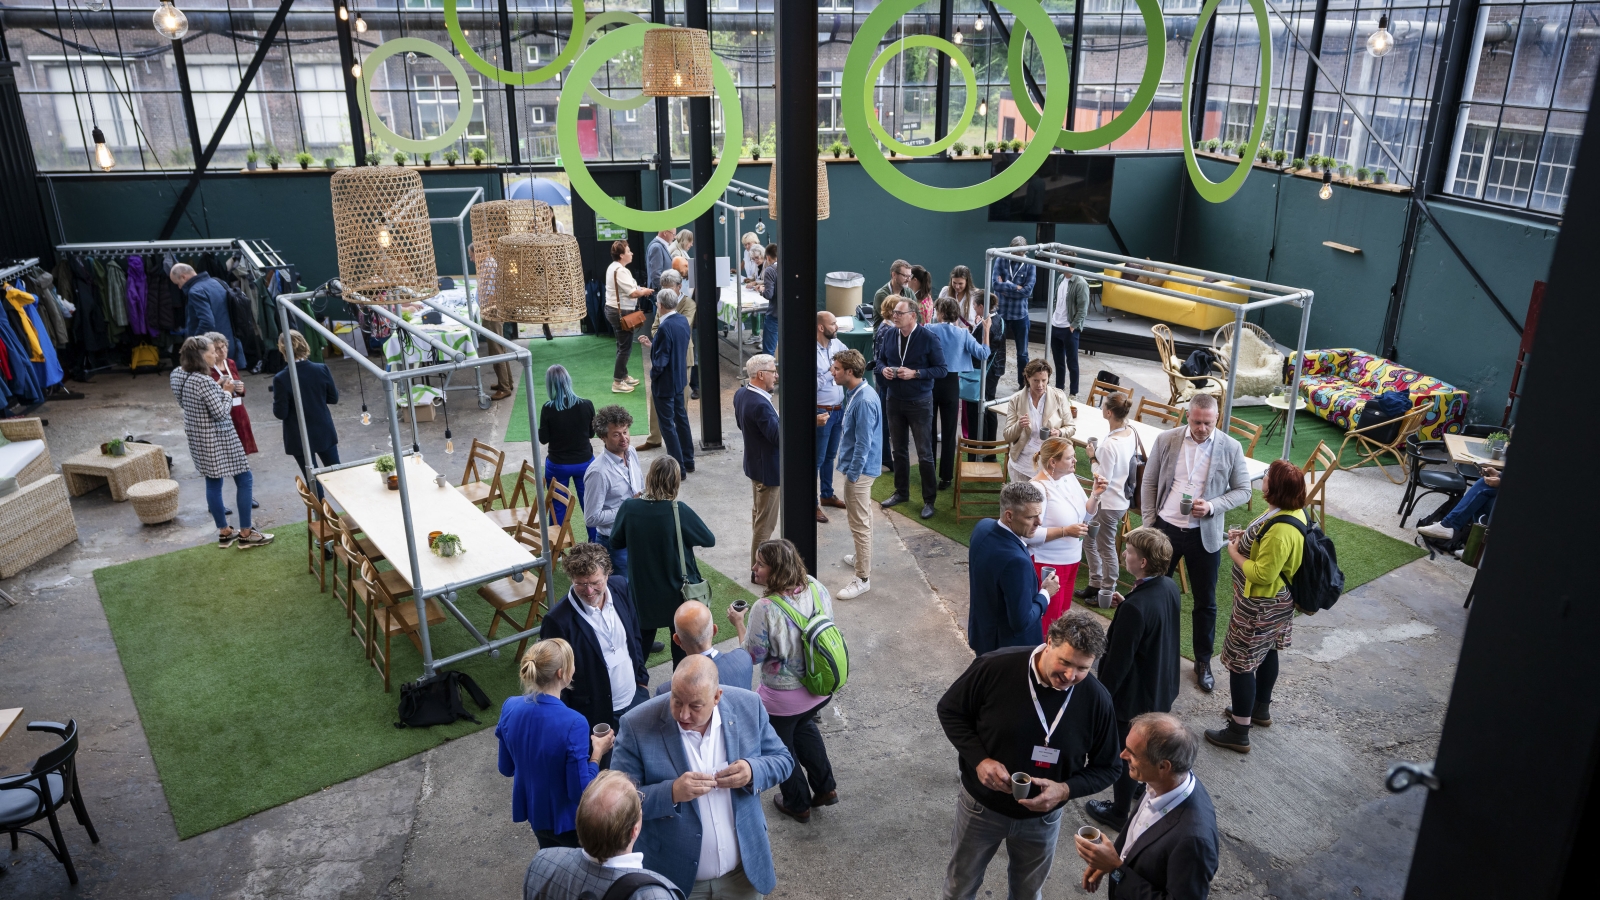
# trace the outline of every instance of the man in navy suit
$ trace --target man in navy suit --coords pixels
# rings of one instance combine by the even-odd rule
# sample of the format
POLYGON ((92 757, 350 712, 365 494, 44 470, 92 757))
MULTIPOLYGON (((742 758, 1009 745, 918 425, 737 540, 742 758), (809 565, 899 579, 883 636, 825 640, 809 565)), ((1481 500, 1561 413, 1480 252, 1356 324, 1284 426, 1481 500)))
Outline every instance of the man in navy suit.
POLYGON ((1007 483, 1000 495, 1002 511, 999 519, 982 519, 973 530, 969 550, 969 645, 978 656, 999 648, 1014 646, 1036 646, 1043 637, 1042 617, 1059 584, 1054 574, 1041 585, 1024 541, 1038 528, 1042 515, 1043 495, 1039 488, 1028 482, 1007 483))
POLYGON ((754 566, 756 548, 771 537, 776 528, 780 509, 779 440, 779 420, 772 393, 779 381, 775 357, 758 353, 745 363, 749 382, 736 391, 734 402, 736 424, 743 434, 744 444, 743 470, 752 483, 753 497, 751 562, 754 566))
POLYGON ((667 877, 687 895, 748 900, 773 892, 777 882, 759 794, 785 780, 795 764, 771 725, 759 695, 744 689, 719 687, 717 666, 710 659, 700 655, 685 657, 674 673, 670 694, 653 698, 622 718, 611 767, 632 777, 642 794, 644 826, 637 845, 644 855, 644 866, 667 877))
POLYGON ((541 638, 563 638, 572 648, 574 656, 574 680, 560 697, 567 706, 583 714, 591 726, 605 722, 616 729, 622 714, 648 699, 648 676, 643 652, 637 636, 636 613, 625 577, 611 575, 611 560, 605 546, 586 542, 571 547, 560 563, 572 583, 572 589, 552 607, 543 620, 541 638))
MULTIPOLYGON (((719 652, 714 646, 717 629, 710 609, 703 603, 691 600, 680 605, 674 616, 672 641, 684 652, 685 657, 699 655, 711 659, 718 671, 718 684, 749 690, 753 679, 753 661, 748 651, 743 648, 742 616, 735 610, 730 609, 728 614, 738 630, 740 646, 725 652, 719 652)), ((657 687, 654 695, 659 696, 670 689, 670 681, 657 687)))
POLYGON ((649 349, 651 361, 650 388, 666 452, 676 461, 685 475, 695 471, 693 440, 683 394, 687 386, 687 357, 692 337, 688 319, 677 313, 679 294, 669 288, 657 294, 655 300, 659 316, 655 337, 641 337, 639 341, 649 349))
POLYGON ((1199 748, 1198 737, 1177 718, 1167 713, 1147 713, 1134 718, 1121 756, 1131 778, 1143 784, 1143 792, 1128 822, 1114 843, 1092 843, 1079 835, 1074 837, 1077 851, 1086 864, 1082 885, 1087 892, 1095 892, 1102 882, 1108 882, 1111 900, 1161 897, 1176 900, 1205 900, 1218 865, 1218 835, 1212 798, 1191 770, 1199 748))

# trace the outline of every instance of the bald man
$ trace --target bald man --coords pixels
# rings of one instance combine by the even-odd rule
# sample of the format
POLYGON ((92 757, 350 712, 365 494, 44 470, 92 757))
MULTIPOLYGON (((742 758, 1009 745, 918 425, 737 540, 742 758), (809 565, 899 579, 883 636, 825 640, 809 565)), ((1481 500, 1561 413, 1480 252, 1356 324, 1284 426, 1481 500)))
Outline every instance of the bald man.
POLYGON ((573 900, 604 895, 620 880, 630 879, 632 900, 682 900, 682 892, 668 886, 665 877, 642 868, 643 855, 633 849, 642 828, 639 797, 632 781, 623 773, 603 770, 583 793, 575 815, 581 848, 552 847, 537 852, 525 875, 524 900, 573 900))
POLYGON ((759 794, 787 779, 794 761, 772 728, 760 698, 751 690, 719 687, 717 664, 703 655, 687 656, 674 672, 670 693, 654 697, 622 717, 610 767, 631 776, 642 792, 644 825, 638 843, 644 855, 644 866, 668 877, 687 896, 753 900, 776 889, 776 877, 759 794))
MULTIPOLYGON (((743 646, 743 617, 731 609, 729 615, 738 633, 738 646, 728 652, 720 652, 713 646, 718 630, 709 607, 697 601, 685 601, 674 614, 672 641, 685 658, 698 655, 711 659, 718 671, 718 682, 724 686, 749 689, 753 679, 753 660, 743 646)), ((670 681, 656 687, 655 696, 666 693, 671 687, 670 681)), ((674 666, 681 665, 681 659, 674 666)))
POLYGON ((222 334, 229 340, 230 356, 242 371, 246 368, 242 342, 236 339, 233 331, 226 286, 220 281, 183 263, 175 263, 169 273, 169 278, 179 289, 185 300, 185 333, 191 336, 215 332, 222 334))

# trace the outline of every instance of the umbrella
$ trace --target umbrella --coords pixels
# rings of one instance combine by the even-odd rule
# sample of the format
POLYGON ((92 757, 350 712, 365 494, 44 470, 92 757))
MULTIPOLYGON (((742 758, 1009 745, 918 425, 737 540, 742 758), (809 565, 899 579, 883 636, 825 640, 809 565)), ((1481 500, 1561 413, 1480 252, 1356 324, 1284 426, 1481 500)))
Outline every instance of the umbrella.
POLYGON ((552 206, 571 206, 571 198, 568 188, 555 181, 543 178, 530 178, 514 183, 508 195, 508 199, 516 200, 523 199, 531 199, 544 202, 552 206))

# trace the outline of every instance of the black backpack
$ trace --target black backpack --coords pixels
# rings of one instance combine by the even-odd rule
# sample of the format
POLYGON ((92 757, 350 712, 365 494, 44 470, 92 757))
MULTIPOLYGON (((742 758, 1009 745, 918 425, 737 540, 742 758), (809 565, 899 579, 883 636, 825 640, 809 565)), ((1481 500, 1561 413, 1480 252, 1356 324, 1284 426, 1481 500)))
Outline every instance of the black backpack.
POLYGON ((1337 564, 1335 545, 1315 523, 1308 526, 1289 515, 1280 515, 1269 521, 1262 532, 1279 523, 1289 524, 1303 536, 1304 544, 1302 563, 1291 579, 1289 589, 1295 604, 1303 614, 1311 615, 1333 606, 1343 591, 1344 577, 1337 564))
POLYGON ((675 896, 682 896, 680 891, 648 872, 630 872, 623 875, 611 884, 603 897, 589 890, 580 893, 579 900, 627 900, 635 895, 639 889, 649 886, 660 886, 675 896))
POLYGON ((490 699, 468 674, 455 671, 440 671, 418 682, 402 685, 399 712, 400 721, 395 723, 395 728, 422 727, 452 723, 463 718, 480 725, 480 720, 468 712, 460 696, 460 689, 466 689, 480 709, 487 710, 490 706, 490 699))

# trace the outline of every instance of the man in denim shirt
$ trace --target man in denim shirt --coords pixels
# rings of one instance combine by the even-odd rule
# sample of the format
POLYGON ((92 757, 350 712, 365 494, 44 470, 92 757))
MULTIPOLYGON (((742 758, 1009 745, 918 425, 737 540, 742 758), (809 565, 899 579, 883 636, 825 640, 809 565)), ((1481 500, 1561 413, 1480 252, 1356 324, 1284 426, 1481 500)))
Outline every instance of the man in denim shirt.
POLYGON ((870 590, 872 527, 872 485, 881 468, 882 412, 877 392, 863 384, 866 362, 859 350, 845 350, 834 354, 831 369, 834 382, 845 390, 837 468, 845 477, 844 495, 855 551, 844 558, 845 564, 854 566, 855 578, 836 594, 839 599, 853 599, 870 590))
MULTIPOLYGON (((1029 335, 1030 331, 1029 306, 1035 288, 1036 270, 1033 264, 1004 259, 994 262, 992 291, 996 298, 998 312, 1005 325, 1004 331, 1016 344, 1016 362, 1018 388, 1026 387, 1023 372, 1029 360, 1029 335)), ((1012 248, 1026 246, 1027 240, 1018 235, 1010 242, 1012 248)))

